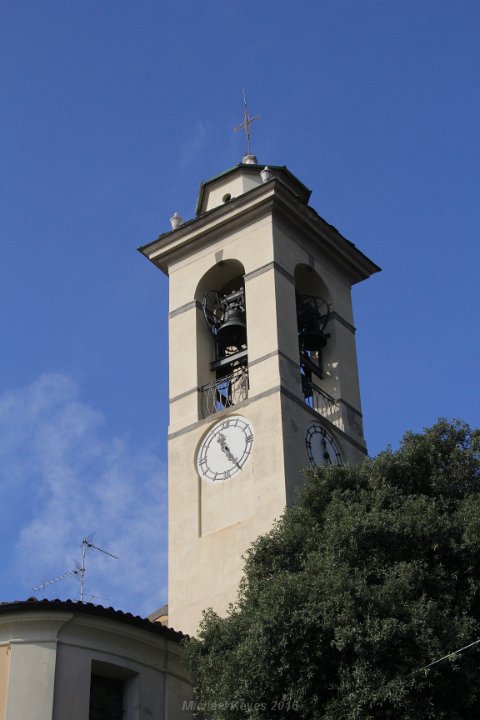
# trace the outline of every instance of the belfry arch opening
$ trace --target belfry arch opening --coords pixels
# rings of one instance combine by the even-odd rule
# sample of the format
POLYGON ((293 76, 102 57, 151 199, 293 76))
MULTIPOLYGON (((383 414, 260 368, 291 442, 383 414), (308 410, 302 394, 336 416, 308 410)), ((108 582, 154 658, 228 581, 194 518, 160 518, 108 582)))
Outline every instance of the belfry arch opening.
POLYGON ((244 267, 238 260, 229 259, 220 261, 203 275, 198 285, 195 297, 198 309, 197 335, 198 339, 197 350, 198 374, 200 397, 200 416, 205 417, 237 404, 248 396, 248 361, 247 326, 244 275, 244 267))
POLYGON ((325 356, 330 354, 332 342, 331 325, 333 306, 331 295, 326 285, 322 279, 310 265, 300 264, 295 269, 295 287, 300 370, 303 396, 306 404, 324 416, 331 416, 335 407, 335 400, 326 392, 325 363, 325 356))

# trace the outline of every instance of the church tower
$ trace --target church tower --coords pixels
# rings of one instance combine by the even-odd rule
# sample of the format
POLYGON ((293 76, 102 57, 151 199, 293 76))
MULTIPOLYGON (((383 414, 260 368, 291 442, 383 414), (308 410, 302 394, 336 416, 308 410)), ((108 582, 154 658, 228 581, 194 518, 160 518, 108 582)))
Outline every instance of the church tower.
POLYGON ((367 451, 363 435, 351 291, 351 287, 380 269, 309 206, 310 191, 285 167, 263 167, 249 154, 243 162, 201 185, 195 218, 184 223, 176 214, 172 219, 173 229, 139 250, 169 277, 169 342, 170 388, 169 461, 169 626, 193 635, 197 631, 202 610, 211 606, 221 615, 235 598, 243 567, 242 555, 259 535, 269 530, 286 506, 293 504, 302 479, 301 470, 311 464, 360 463, 367 451))

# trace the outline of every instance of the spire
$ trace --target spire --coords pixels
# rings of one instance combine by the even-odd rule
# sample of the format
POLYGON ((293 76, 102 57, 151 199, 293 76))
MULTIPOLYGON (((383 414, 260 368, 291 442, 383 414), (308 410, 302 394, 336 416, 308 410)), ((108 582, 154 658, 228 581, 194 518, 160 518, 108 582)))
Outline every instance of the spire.
POLYGON ((245 90, 243 90, 244 106, 244 119, 243 123, 235 127, 233 131, 238 131, 244 129, 247 141, 247 153, 248 154, 244 155, 243 162, 247 164, 256 164, 257 160, 255 155, 252 155, 251 151, 250 134, 250 125, 256 120, 260 119, 260 115, 255 115, 250 117, 248 110, 246 99, 245 90))

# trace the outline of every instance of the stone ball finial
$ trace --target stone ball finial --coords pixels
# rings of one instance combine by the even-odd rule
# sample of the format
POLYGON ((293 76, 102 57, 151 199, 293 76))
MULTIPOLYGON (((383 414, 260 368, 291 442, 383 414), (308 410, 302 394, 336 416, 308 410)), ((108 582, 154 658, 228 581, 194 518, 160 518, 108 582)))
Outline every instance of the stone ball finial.
POLYGON ((272 179, 274 176, 272 172, 268 166, 265 166, 263 170, 260 173, 263 182, 265 183, 272 179))
POLYGON ((178 212, 175 212, 173 216, 170 218, 170 222, 173 230, 179 227, 183 222, 182 218, 181 217, 178 212))

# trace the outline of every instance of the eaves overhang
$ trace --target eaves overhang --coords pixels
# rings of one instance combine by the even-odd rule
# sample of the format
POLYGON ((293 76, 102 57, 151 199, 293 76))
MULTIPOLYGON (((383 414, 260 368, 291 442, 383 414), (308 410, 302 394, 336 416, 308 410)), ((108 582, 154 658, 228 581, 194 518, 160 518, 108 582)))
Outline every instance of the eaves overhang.
POLYGON ((28 613, 48 613, 52 616, 56 613, 71 613, 75 615, 81 615, 92 616, 129 625, 180 643, 187 636, 181 632, 138 616, 109 607, 69 600, 39 600, 30 597, 27 601, 0 602, 0 617, 14 615, 24 615, 28 613))
POLYGON ((137 249, 168 276, 171 265, 180 261, 191 253, 193 242, 196 250, 206 247, 228 233, 237 230, 270 213, 274 219, 279 218, 301 230, 305 237, 317 244, 321 243, 323 251, 330 257, 341 263, 353 283, 366 279, 380 268, 311 208, 302 201, 280 177, 276 176, 271 180, 246 192, 232 200, 184 223, 176 229, 163 234, 156 240, 137 249))
POLYGON ((275 179, 249 190, 231 201, 208 211, 184 223, 176 229, 162 234, 158 239, 147 245, 137 248, 141 253, 167 275, 170 264, 181 258, 184 253, 190 251, 190 244, 195 240, 195 249, 207 245, 218 237, 219 233, 233 227, 244 225, 252 220, 252 212, 261 208, 266 212, 265 201, 273 195, 275 179))
POLYGON ((332 225, 323 218, 311 207, 300 207, 288 195, 284 195, 281 202, 276 204, 274 218, 280 218, 288 225, 293 225, 298 230, 300 229, 305 243, 310 242, 317 247, 321 245, 322 253, 336 264, 347 275, 352 285, 361 282, 382 269, 355 246, 355 244, 346 238, 332 225))

